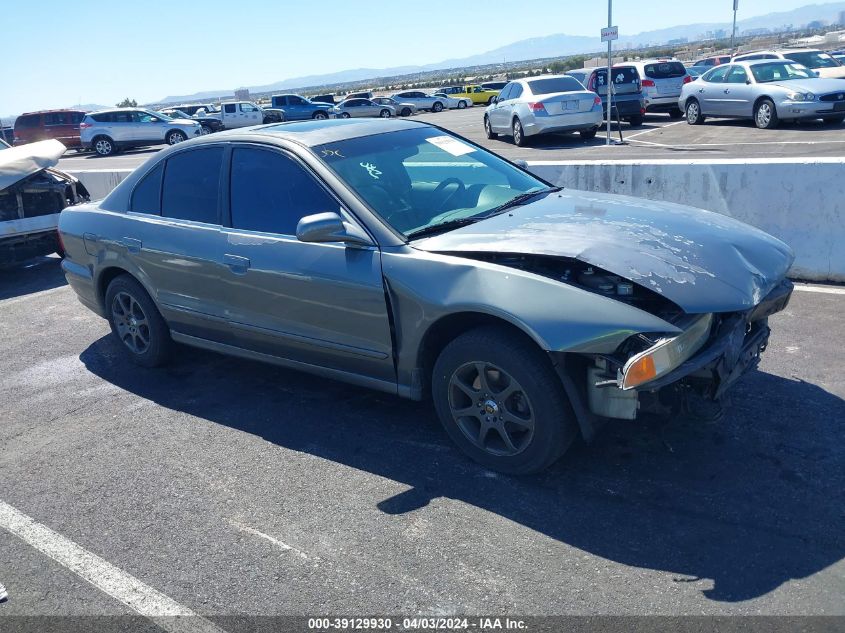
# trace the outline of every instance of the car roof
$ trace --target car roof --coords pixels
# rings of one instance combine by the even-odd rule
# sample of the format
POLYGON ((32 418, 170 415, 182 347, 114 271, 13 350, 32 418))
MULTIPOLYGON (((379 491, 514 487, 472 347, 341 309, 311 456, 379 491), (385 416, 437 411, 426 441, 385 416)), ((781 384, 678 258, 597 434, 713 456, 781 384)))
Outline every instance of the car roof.
POLYGON ((374 119, 351 119, 314 120, 279 123, 230 130, 194 139, 191 143, 213 142, 229 136, 239 136, 250 134, 273 137, 290 141, 308 147, 391 132, 430 127, 424 123, 415 121, 373 118, 374 119))
POLYGON ((122 112, 145 111, 149 111, 154 109, 139 106, 137 107, 109 108, 85 113, 91 115, 96 114, 114 112, 122 112))
POLYGON ((82 110, 74 108, 63 108, 61 109, 49 109, 22 113, 22 114, 18 116, 26 116, 31 115, 51 113, 74 112, 79 112, 86 113, 87 111, 82 110))

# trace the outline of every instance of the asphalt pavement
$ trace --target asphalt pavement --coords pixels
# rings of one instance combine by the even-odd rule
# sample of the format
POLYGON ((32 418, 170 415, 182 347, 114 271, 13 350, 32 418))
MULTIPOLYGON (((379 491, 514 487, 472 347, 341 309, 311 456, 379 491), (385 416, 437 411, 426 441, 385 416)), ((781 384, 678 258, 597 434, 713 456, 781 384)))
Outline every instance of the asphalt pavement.
MULTIPOLYGON (((845 125, 830 125, 812 121, 798 124, 783 124, 775 130, 758 130, 751 121, 710 119, 703 126, 690 126, 683 120, 673 120, 664 114, 647 115, 643 126, 633 127, 624 122, 621 127, 623 145, 607 145, 604 128, 594 140, 582 141, 577 133, 536 137, 528 147, 517 148, 507 136, 492 140, 486 139, 483 128, 484 107, 477 106, 469 109, 417 114, 414 119, 432 123, 463 136, 512 160, 548 160, 552 161, 603 160, 696 159, 845 157, 845 125)), ((70 150, 60 162, 59 168, 70 170, 97 169, 134 169, 161 147, 125 151, 113 157, 101 158, 90 153, 82 154, 70 150)), ((611 135, 614 142, 619 141, 619 130, 614 123, 611 135)))
MULTIPOLYGON (((0 522, 5 506, 50 529, 66 555, 49 554, 0 528, 0 580, 10 595, 0 606, 0 630, 9 630, 14 615, 119 615, 133 611, 105 589, 122 573, 184 608, 212 619, 221 615, 508 614, 644 614, 845 615, 845 458, 845 379, 839 342, 845 338, 845 291, 816 286, 796 293, 788 309, 771 320, 773 336, 760 368, 736 386, 728 415, 713 424, 680 419, 610 423, 591 446, 579 444, 550 471, 538 477, 512 478, 494 474, 466 460, 449 442, 429 406, 271 366, 183 348, 169 367, 146 371, 124 361, 105 324, 76 301, 52 256, 27 267, 0 271, 0 522), (107 577, 84 580, 64 562, 72 543, 119 570, 107 577)), ((128 630, 146 630, 144 622, 126 621, 128 630)))

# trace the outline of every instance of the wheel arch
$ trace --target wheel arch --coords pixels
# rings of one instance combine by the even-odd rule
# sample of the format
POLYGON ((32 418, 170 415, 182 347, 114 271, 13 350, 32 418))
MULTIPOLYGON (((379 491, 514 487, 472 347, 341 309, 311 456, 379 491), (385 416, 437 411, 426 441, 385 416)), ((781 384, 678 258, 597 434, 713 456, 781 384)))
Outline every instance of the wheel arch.
POLYGON ((172 128, 168 129, 164 136, 165 141, 167 141, 167 138, 174 132, 178 132, 182 134, 185 138, 185 140, 189 140, 190 136, 183 130, 179 128, 172 128))
POLYGON ((151 291, 149 281, 144 274, 137 270, 132 270, 133 266, 127 266, 122 262, 108 265, 98 272, 95 281, 96 298, 105 315, 107 311, 105 303, 105 298, 108 287, 114 279, 122 275, 127 275, 140 283, 158 309, 159 308, 155 293, 151 291))

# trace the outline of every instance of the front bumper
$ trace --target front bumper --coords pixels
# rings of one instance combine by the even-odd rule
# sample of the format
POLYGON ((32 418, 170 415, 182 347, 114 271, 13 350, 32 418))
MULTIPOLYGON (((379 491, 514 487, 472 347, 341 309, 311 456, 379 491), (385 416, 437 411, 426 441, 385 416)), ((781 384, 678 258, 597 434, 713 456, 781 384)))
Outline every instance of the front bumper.
POLYGON ((807 101, 803 102, 786 100, 779 102, 776 106, 779 118, 786 119, 811 119, 825 117, 845 116, 845 101, 841 102, 837 102, 829 101, 825 102, 817 101, 807 101))
POLYGON ((699 388, 700 395, 713 400, 719 400, 727 389, 749 370, 756 368, 768 343, 769 336, 768 317, 785 309, 789 302, 794 286, 790 281, 786 280, 771 291, 761 303, 748 312, 724 315, 714 329, 709 341, 697 354, 663 377, 637 388, 638 391, 652 392, 688 379, 699 388))

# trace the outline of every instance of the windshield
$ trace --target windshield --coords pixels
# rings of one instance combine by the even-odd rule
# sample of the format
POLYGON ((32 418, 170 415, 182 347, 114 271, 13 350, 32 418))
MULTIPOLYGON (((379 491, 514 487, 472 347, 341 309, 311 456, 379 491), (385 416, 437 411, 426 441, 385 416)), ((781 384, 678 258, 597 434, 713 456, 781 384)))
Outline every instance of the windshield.
POLYGON ((179 110, 172 110, 167 113, 160 113, 171 118, 192 118, 187 114, 179 110))
POLYGON ((795 52, 784 55, 790 59, 810 69, 837 67, 842 65, 830 55, 826 53, 818 52, 795 52))
POLYGON ((788 61, 778 61, 752 65, 750 68, 755 80, 760 83, 797 79, 811 79, 815 78, 815 74, 810 70, 800 64, 788 61))
POLYGON ((375 212, 394 229, 406 236, 440 223, 482 216, 523 194, 548 189, 545 183, 520 170, 493 154, 471 145, 436 128, 422 127, 345 140, 314 147, 314 153, 375 212))
MULTIPOLYGON (((153 112, 147 112, 146 114, 155 116, 160 118, 166 121, 170 121, 174 119, 165 113, 158 111, 153 112)), ((144 116, 144 114, 141 114, 141 121, 145 120, 147 117, 144 116)))
POLYGON ((538 96, 557 93, 579 91, 583 91, 584 87, 573 77, 568 76, 558 77, 527 81, 533 95, 538 96))

